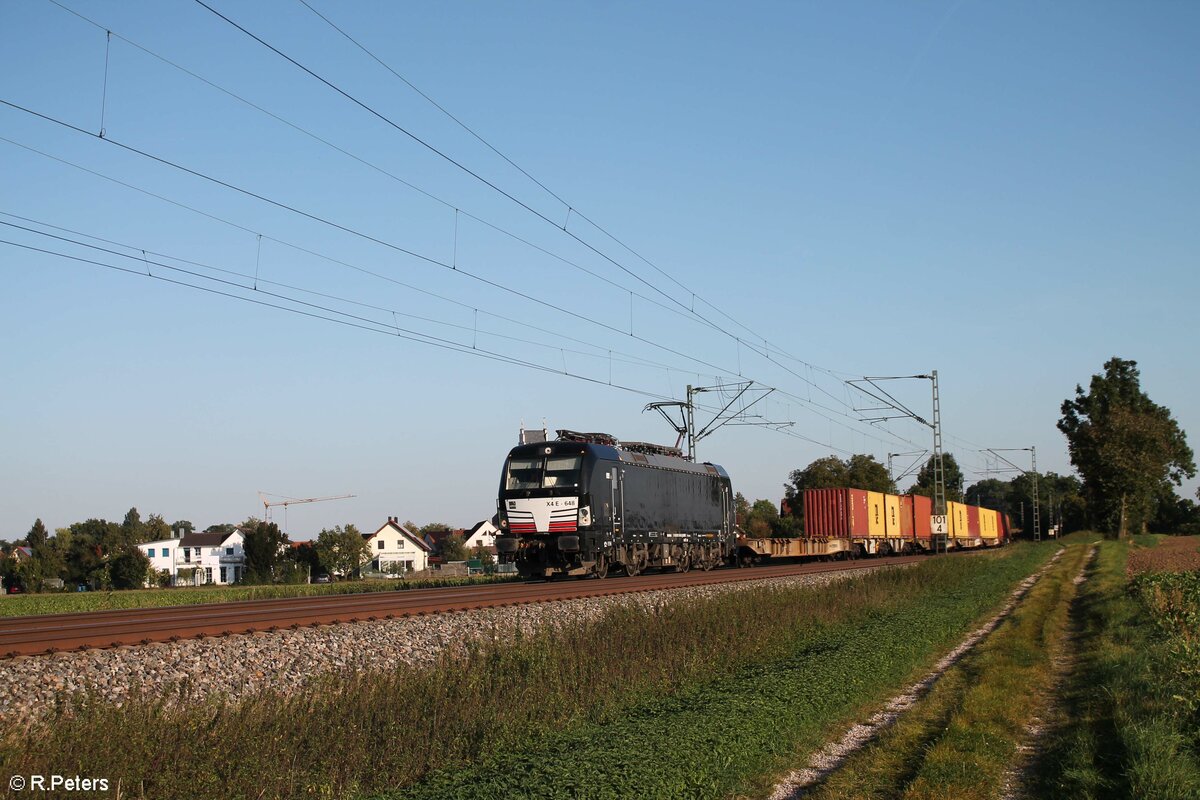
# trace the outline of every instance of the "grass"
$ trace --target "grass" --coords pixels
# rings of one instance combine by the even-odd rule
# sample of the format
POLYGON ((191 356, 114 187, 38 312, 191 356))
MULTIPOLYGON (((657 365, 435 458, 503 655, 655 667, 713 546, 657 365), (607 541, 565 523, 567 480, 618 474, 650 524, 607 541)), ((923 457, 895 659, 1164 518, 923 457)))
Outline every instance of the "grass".
POLYGON ((1049 689, 1052 657, 1068 626, 1070 604, 1075 595, 1073 580, 1087 555, 1086 545, 1072 542, 1064 555, 1030 591, 1013 612, 986 640, 945 673, 930 692, 875 741, 853 756, 811 796, 816 800, 893 797, 914 800, 937 798, 991 798, 997 796, 1038 701, 1049 689))
POLYGON ((26 594, 9 596, 0 599, 0 618, 20 616, 220 603, 235 601, 365 593, 430 588, 510 581, 515 579, 509 576, 474 576, 418 580, 398 580, 346 581, 329 584, 292 584, 215 587, 211 586, 96 592, 26 594))
POLYGON ((1094 574, 1082 591, 1080 665, 1064 696, 1069 724, 1053 733, 1037 775, 1039 795, 1089 799, 1107 798, 1170 800, 1200 797, 1200 654, 1196 649, 1200 631, 1200 577, 1193 573, 1145 573, 1130 580, 1126 576, 1126 560, 1133 545, 1125 542, 1103 542, 1094 574))
POLYGON ((818 588, 756 589, 721 598, 675 603, 652 612, 621 607, 592 622, 447 655, 436 666, 323 678, 304 693, 288 697, 267 693, 235 704, 205 697, 134 698, 120 707, 88 700, 58 708, 29 731, 9 733, 0 744, 0 770, 9 774, 88 774, 120 779, 127 797, 326 797, 386 792, 405 797, 720 797, 747 789, 794 758, 797 747, 814 747, 835 727, 886 696, 953 643, 1052 552, 1053 547, 1015 546, 997 554, 931 559, 912 569, 883 571, 818 588))

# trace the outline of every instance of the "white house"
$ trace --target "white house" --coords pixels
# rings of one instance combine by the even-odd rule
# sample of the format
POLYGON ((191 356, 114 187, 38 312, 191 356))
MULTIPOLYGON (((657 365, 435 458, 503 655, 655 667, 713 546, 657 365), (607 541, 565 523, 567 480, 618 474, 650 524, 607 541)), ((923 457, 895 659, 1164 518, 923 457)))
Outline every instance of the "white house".
POLYGON ((169 576, 173 584, 176 576, 175 566, 180 540, 174 538, 146 542, 136 546, 149 558, 152 572, 147 579, 147 585, 158 585, 158 576, 165 570, 169 576))
POLYGON ((174 573, 179 583, 227 585, 241 581, 245 560, 243 530, 235 528, 232 532, 195 533, 187 535, 176 541, 177 556, 174 565, 174 573), (191 579, 177 577, 182 569, 191 571, 191 579))
POLYGON ((499 530, 489 518, 478 523, 464 534, 464 544, 469 553, 474 551, 481 544, 485 549, 495 552, 495 540, 499 530))
POLYGON ((398 565, 408 572, 425 570, 428 566, 429 546, 416 534, 399 522, 398 517, 389 517, 387 522, 372 534, 363 534, 363 538, 367 541, 370 551, 368 564, 370 569, 377 571, 387 571, 389 566, 394 567, 398 565))

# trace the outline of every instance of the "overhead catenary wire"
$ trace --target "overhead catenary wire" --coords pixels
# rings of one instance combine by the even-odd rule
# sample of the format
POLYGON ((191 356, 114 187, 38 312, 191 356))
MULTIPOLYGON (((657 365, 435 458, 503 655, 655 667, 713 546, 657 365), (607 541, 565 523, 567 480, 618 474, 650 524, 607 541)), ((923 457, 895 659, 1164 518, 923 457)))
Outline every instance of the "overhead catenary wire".
MULTIPOLYGON (((770 345, 766 339, 700 295, 588 216, 581 212, 573 205, 556 193, 443 106, 342 28, 316 9, 306 0, 297 0, 343 37, 423 98, 456 124, 560 203, 566 208, 568 223, 572 214, 578 216, 619 246, 669 280, 690 296, 692 302, 687 308, 695 314, 694 304, 697 299, 754 337, 763 341, 765 348, 770 345)), ((796 357, 788 356, 801 363, 808 363, 796 357)), ((561 227, 565 232, 567 225, 565 221, 561 227)))
MULTIPOLYGON (((691 319, 693 316, 711 327, 713 327, 734 339, 740 353, 740 348, 744 345, 753 352, 757 353, 764 358, 782 369, 789 374, 799 379, 807 384, 810 388, 815 388, 820 392, 828 397, 835 402, 841 404, 848 409, 854 408, 849 402, 842 401, 838 398, 834 394, 818 384, 812 381, 811 377, 807 377, 781 364, 772 357, 771 351, 774 350, 779 353, 792 360, 803 365, 811 372, 812 369, 816 369, 837 379, 844 380, 844 378, 839 378, 835 371, 813 365, 803 360, 790 355, 780 349, 773 348, 767 340, 763 337, 763 349, 759 349, 756 343, 752 343, 742 339, 739 337, 735 337, 712 323, 701 315, 695 314, 694 307, 694 302, 696 298, 696 294, 689 289, 687 291, 691 292, 692 296, 692 300, 691 315, 670 306, 664 304, 659 301, 636 292, 618 284, 594 271, 587 268, 575 262, 565 258, 542 247, 501 227, 489 222, 469 213, 463 212, 456 206, 448 201, 438 197, 432 193, 419 187, 412 183, 403 179, 371 162, 356 155, 323 138, 316 135, 304 128, 279 116, 257 104, 254 103, 224 87, 221 86, 174 62, 159 54, 154 52, 140 44, 126 37, 116 34, 118 38, 145 53, 182 72, 197 80, 202 82, 211 87, 268 116, 329 147, 359 162, 416 191, 430 199, 442 204, 448 208, 452 209, 455 214, 455 251, 457 250, 457 225, 460 212, 472 218, 488 227, 514 239, 528 246, 560 261, 570 266, 609 284, 630 292, 631 296, 631 302, 634 295, 638 297, 654 304, 658 307, 691 319)), ((57 0, 48 0, 53 4, 59 8, 67 12, 98 29, 104 31, 107 39, 110 40, 113 32, 103 25, 64 5, 57 0)), ((445 109, 441 107, 427 95, 415 87, 409 84, 416 91, 421 94, 427 100, 432 103, 448 116, 456 122, 456 124, 463 125, 461 122, 448 113, 445 109)), ((849 419, 855 418, 837 411, 836 410, 820 404, 814 404, 815 407, 825 408, 833 413, 836 413, 849 419)), ((230 21, 230 23, 261 43, 276 52, 279 52, 256 37, 230 21)), ((622 242, 620 242, 613 237, 607 231, 603 231, 608 235, 632 253, 640 258, 642 257, 622 242)), ((457 269, 457 252, 451 260, 451 269, 457 269)), ((384 63, 360 45, 355 41, 354 43, 382 64, 384 63)), ((328 24, 332 25, 332 23, 309 6, 310 10, 323 18, 328 24)), ((337 26, 332 26, 336 29, 344 36, 354 41, 351 37, 343 31, 337 28, 337 26)), ((568 220, 573 209, 568 206, 568 220)), ((403 80, 405 80, 389 67, 387 68, 403 80)), ((469 131, 476 137, 483 141, 474 131, 469 131)), ((743 369, 739 366, 737 371, 740 375, 743 369)), ((601 253, 602 256, 611 261, 611 259, 601 253)), ((590 220, 588 220, 590 224, 596 225, 590 220)), ((677 301, 673 301, 678 305, 682 305, 677 301)), ((322 82, 328 84, 328 82, 322 79, 322 82)), ((589 249, 596 250, 588 245, 589 249)), ((503 154, 496 152, 504 158, 503 154)), ((565 229, 566 223, 564 223, 563 228, 565 229)), ((280 53, 283 57, 288 58, 281 53, 280 53)), ((632 333, 632 326, 629 332, 632 333)), ((811 403, 811 396, 808 401, 811 403)), ((302 65, 296 64, 302 68, 302 65)), ((851 373, 845 373, 846 376, 851 373)), ((218 12, 218 16, 221 16, 218 12)))
MULTIPOLYGON (((452 267, 436 258, 414 253, 410 250, 304 211, 199 171, 108 137, 103 139, 77 126, 0 98, 1 104, 65 128, 79 134, 100 140, 156 162, 299 215, 406 254, 415 256, 419 261, 447 269, 452 267)), ((460 268, 452 271, 558 312, 564 313, 662 350, 723 372, 730 373, 729 369, 639 335, 629 333, 601 321, 566 310, 558 306, 460 268)), ((186 205, 60 158, 48 155, 27 145, 0 136, 1 140, 83 170, 90 173, 189 210, 196 210, 186 205)), ((787 392, 788 396, 815 409, 824 409, 854 422, 861 421, 830 408, 787 392)), ((258 235, 257 231, 203 211, 198 211, 207 218, 228 224, 253 235, 258 235)), ((906 444, 915 444, 890 432, 890 436, 906 444)), ((843 422, 831 421, 846 428, 843 422)), ((813 411, 820 416, 825 417, 817 410, 813 411)))

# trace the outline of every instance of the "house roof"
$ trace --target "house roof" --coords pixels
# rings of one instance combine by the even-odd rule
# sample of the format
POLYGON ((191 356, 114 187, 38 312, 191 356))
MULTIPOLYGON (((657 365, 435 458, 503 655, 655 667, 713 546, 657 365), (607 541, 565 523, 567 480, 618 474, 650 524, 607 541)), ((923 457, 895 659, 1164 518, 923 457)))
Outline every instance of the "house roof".
POLYGON ((237 530, 229 533, 216 532, 208 533, 195 533, 186 535, 179 540, 180 546, 187 547, 212 547, 222 545, 228 538, 243 531, 237 530))
POLYGON ((402 524, 398 522, 398 518, 389 518, 389 520, 376 531, 373 533, 362 533, 364 540, 370 541, 387 529, 393 530, 404 536, 422 549, 428 551, 431 549, 428 543, 418 536, 409 530, 402 524))

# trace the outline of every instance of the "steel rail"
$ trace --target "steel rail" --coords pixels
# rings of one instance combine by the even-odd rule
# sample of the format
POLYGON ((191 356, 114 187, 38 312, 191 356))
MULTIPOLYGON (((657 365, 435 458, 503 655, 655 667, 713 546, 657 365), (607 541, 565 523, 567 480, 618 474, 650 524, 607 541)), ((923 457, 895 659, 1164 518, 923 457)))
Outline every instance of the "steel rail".
POLYGON ((745 569, 727 569, 710 572, 664 573, 599 580, 567 580, 533 583, 511 583, 234 602, 0 618, 0 656, 7 658, 67 651, 149 644, 192 638, 257 633, 341 623, 371 621, 525 604, 689 587, 908 564, 922 560, 924 556, 901 556, 846 562, 774 565, 745 569))

